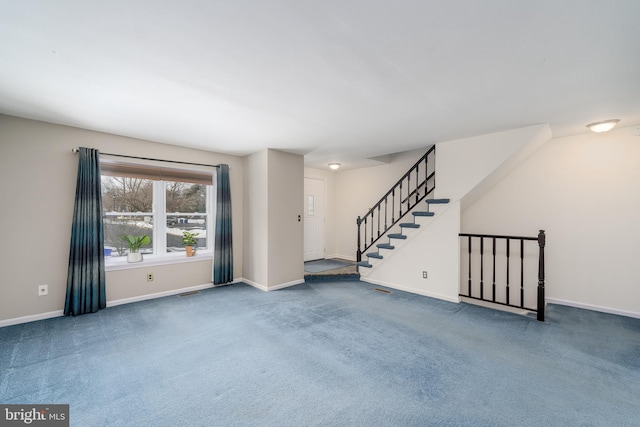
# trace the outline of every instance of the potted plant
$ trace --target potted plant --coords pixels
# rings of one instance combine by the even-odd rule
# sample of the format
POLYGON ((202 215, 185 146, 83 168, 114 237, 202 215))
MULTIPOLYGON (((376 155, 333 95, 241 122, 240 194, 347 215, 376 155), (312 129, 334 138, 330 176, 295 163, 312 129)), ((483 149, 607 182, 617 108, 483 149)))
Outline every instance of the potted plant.
POLYGON ((150 239, 148 235, 137 236, 129 235, 120 235, 121 239, 127 243, 129 247, 129 252, 127 255, 127 261, 131 263, 138 262, 142 261, 142 255, 139 251, 141 246, 146 245, 150 243, 150 239))
POLYGON ((186 255, 190 257, 191 256, 195 255, 197 242, 195 238, 199 233, 192 233, 188 231, 183 231, 183 235, 182 242, 185 246, 186 251, 186 255))

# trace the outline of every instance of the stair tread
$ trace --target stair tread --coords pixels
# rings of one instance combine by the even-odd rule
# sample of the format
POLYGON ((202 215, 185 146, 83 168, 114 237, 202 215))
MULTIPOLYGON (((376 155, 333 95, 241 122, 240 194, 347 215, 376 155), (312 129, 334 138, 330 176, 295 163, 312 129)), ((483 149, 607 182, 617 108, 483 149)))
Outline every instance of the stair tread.
POLYGON ((366 254, 367 257, 381 259, 384 257, 377 252, 373 252, 371 253, 366 254))
POLYGON ((390 238, 401 239, 405 239, 408 237, 402 234, 394 233, 396 234, 389 234, 388 237, 390 238))
POLYGON ((428 204, 445 204, 450 202, 450 199, 446 198, 443 198, 439 199, 427 199, 426 202, 428 204))
POLYGON ((403 228, 419 228, 420 226, 419 224, 413 223, 402 223, 398 225, 403 228))
POLYGON ((362 262, 358 262, 357 265, 358 266, 369 268, 372 268, 372 265, 366 261, 360 261, 362 262))
POLYGON ((378 248, 391 250, 395 249, 395 247, 389 244, 383 243, 382 244, 378 244, 376 245, 378 248))
POLYGON ((411 215, 416 216, 434 216, 434 212, 416 211, 415 211, 411 213, 413 214, 411 215))

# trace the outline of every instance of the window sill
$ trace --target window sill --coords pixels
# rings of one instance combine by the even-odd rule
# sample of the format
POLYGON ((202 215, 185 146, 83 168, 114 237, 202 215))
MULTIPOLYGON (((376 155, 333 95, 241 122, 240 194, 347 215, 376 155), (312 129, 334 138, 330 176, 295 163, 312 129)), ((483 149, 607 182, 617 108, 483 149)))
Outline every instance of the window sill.
POLYGON ((166 265, 185 263, 213 260, 213 253, 210 251, 202 251, 191 257, 187 257, 184 253, 163 255, 149 255, 143 256, 143 261, 135 263, 128 263, 125 257, 117 259, 109 259, 105 260, 105 271, 114 271, 148 267, 166 265))

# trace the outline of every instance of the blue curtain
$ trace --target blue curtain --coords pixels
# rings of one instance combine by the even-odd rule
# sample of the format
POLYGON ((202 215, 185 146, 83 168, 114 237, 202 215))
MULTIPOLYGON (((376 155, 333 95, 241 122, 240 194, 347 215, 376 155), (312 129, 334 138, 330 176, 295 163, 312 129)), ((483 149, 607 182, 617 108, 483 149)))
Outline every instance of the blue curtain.
POLYGON ((72 225, 67 284, 67 291, 64 311, 65 315, 78 315, 98 311, 106 306, 104 259, 104 245, 103 240, 104 232, 102 216, 101 178, 99 150, 81 147, 79 151, 79 158, 74 211, 72 225))
POLYGON ((231 196, 229 177, 229 168, 227 164, 222 164, 217 168, 216 183, 217 188, 216 207, 215 242, 213 266, 213 284, 219 284, 228 283, 233 281, 233 256, 232 233, 231 196))

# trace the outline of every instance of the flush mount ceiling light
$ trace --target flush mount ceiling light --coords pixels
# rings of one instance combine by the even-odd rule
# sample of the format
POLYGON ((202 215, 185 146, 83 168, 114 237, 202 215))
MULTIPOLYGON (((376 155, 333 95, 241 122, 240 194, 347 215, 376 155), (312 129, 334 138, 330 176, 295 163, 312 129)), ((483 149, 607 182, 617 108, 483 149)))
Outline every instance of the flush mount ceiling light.
POLYGON ((588 128, 592 131, 598 133, 606 132, 612 129, 621 120, 617 119, 611 119, 609 120, 601 121, 592 123, 587 125, 588 128))
POLYGON ((329 163, 328 166, 333 170, 337 170, 342 165, 339 163, 329 163))

